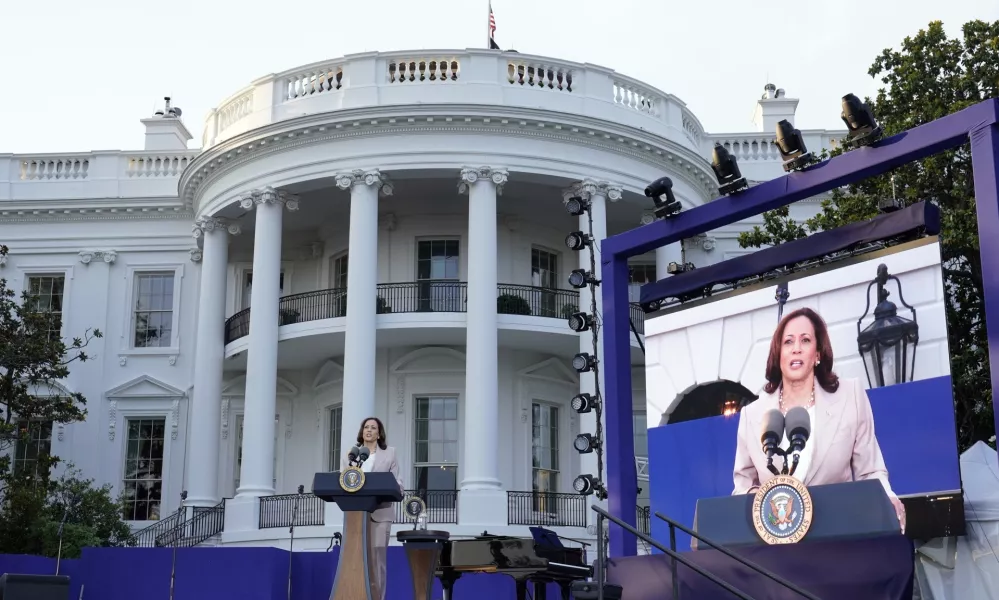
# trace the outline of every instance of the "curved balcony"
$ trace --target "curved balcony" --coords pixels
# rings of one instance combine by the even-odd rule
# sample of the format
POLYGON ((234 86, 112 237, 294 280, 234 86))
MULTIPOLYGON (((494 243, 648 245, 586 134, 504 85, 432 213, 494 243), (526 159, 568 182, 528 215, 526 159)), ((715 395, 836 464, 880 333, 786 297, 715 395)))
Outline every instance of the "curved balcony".
POLYGON ((222 102, 206 119, 202 139, 204 150, 250 130, 305 115, 359 108, 413 104, 443 104, 509 106, 576 114, 641 129, 699 151, 705 140, 703 128, 691 111, 677 97, 604 67, 518 53, 471 49, 465 50, 435 50, 364 53, 318 62, 260 78, 222 102))
MULTIPOLYGON (((416 313, 466 313, 467 283, 452 281, 419 281, 404 283, 384 283, 378 285, 377 314, 416 313)), ((579 295, 577 291, 511 284, 500 284, 497 289, 497 312, 502 315, 515 315, 566 320, 574 312, 579 311, 579 295)), ((300 293, 282 297, 279 304, 279 325, 285 325, 345 317, 347 309, 346 287, 300 293)), ((225 345, 249 335, 250 311, 248 307, 227 319, 225 327, 225 345)), ((631 304, 631 316, 639 333, 644 333, 644 313, 638 303, 631 304)))

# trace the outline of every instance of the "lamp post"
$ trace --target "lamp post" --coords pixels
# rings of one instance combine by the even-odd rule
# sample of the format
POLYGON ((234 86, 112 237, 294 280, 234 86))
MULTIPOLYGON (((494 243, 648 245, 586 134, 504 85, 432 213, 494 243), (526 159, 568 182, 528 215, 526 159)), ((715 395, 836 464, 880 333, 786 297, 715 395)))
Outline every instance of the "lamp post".
POLYGON ((883 387, 911 381, 914 375, 915 353, 918 342, 918 326, 915 309, 904 301, 900 282, 897 277, 888 274, 887 266, 881 263, 877 269, 877 276, 867 287, 865 312, 857 323, 859 351, 864 361, 869 387, 883 387), (898 316, 896 304, 888 300, 890 293, 884 287, 892 280, 896 283, 900 304, 911 312, 912 319, 898 316), (874 321, 861 331, 861 322, 867 317, 870 307, 870 289, 877 284, 877 304, 874 310, 874 321))

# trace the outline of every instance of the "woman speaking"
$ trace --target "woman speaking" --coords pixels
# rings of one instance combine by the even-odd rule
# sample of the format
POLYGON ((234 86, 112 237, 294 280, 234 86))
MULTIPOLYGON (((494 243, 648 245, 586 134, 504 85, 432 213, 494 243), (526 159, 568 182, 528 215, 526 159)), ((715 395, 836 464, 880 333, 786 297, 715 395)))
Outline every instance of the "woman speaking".
MULTIPOLYGON (((785 414, 792 408, 801 407, 807 410, 812 425, 809 439, 802 453, 794 476, 806 485, 819 485, 871 479, 880 479, 894 507, 903 531, 905 527, 905 508, 891 489, 883 457, 875 435, 872 409, 866 393, 858 379, 840 379, 833 371, 833 352, 827 328, 821 317, 813 309, 801 308, 790 313, 781 320, 772 338, 766 368, 766 393, 741 410, 734 468, 734 494, 754 493, 760 486, 774 477, 767 468, 767 458, 760 444, 760 433, 766 414, 774 408, 785 414)), ((785 436, 781 446, 788 444, 785 436)))
MULTIPOLYGON (((368 527, 368 539, 371 559, 370 571, 375 589, 371 590, 374 598, 384 600, 386 596, 387 570, 387 553, 395 511, 392 503, 382 503, 374 512, 370 513, 368 527)), ((385 428, 379 418, 369 417, 363 421, 358 432, 356 441, 358 445, 366 447, 370 454, 360 468, 365 472, 391 472, 397 481, 400 491, 404 490, 400 477, 395 447, 387 446, 385 428)), ((341 471, 349 466, 348 458, 344 456, 341 460, 341 471)))

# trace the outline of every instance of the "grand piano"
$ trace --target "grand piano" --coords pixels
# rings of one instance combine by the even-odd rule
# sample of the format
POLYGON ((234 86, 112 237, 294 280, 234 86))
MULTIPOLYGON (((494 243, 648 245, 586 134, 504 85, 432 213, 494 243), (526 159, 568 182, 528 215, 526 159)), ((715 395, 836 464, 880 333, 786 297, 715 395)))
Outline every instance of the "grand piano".
POLYGON ((500 573, 513 577, 516 583, 516 600, 527 600, 527 587, 529 582, 534 583, 533 600, 546 600, 546 587, 548 583, 557 583, 560 587, 562 600, 571 599, 570 588, 573 581, 589 579, 594 571, 586 562, 585 547, 566 548, 554 532, 540 527, 531 527, 532 538, 490 535, 485 532, 481 535, 470 539, 452 539, 444 543, 436 572, 444 591, 444 600, 455 600, 453 593, 454 584, 464 573, 500 573))

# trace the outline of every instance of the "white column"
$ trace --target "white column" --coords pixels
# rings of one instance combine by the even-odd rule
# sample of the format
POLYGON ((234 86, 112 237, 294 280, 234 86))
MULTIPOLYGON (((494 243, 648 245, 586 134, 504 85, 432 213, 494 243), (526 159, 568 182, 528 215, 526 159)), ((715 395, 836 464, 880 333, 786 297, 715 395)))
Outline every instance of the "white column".
POLYGON ((346 455, 350 447, 356 444, 353 436, 363 419, 375 415, 377 274, 378 270, 378 194, 390 195, 393 189, 386 176, 376 170, 356 170, 335 176, 339 189, 350 190, 351 198, 350 202, 346 325, 342 398, 342 455, 346 455))
POLYGON ((236 493, 238 499, 274 495, 274 453, 278 344, 280 280, 283 207, 297 211, 298 200, 272 188, 264 188, 242 196, 241 207, 247 210, 256 208, 254 232, 253 283, 251 294, 250 327, 246 382, 240 486, 236 493))
POLYGON ((189 443, 187 473, 188 481, 186 506, 212 507, 219 502, 218 485, 218 462, 221 415, 221 396, 223 379, 226 278, 229 239, 240 232, 239 226, 214 216, 196 220, 193 231, 194 237, 203 241, 194 373, 194 383, 189 430, 190 439, 189 443))
MULTIPOLYGON (((584 180, 569 188, 565 193, 565 197, 578 196, 589 200, 591 206, 592 222, 593 250, 587 249, 578 252, 578 268, 591 271, 591 251, 596 251, 596 277, 600 279, 600 260, 599 249, 601 241, 607 237, 606 202, 608 198, 615 202, 622 197, 622 188, 616 185, 590 180, 584 180)), ((603 472, 598 472, 597 453, 579 454, 580 465, 579 474, 589 474, 599 477, 602 481, 606 481, 606 464, 603 472)), ((597 424, 595 411, 579 415, 580 433, 596 434, 597 424)), ((582 373, 580 377, 579 393, 596 394, 596 380, 591 373, 582 373)), ((579 333, 579 352, 593 354, 593 343, 592 330, 579 333)), ((592 295, 589 286, 580 290, 580 312, 592 314, 592 295)), ((579 216, 578 228, 585 233, 590 233, 590 217, 585 213, 579 216)), ((599 382, 602 395, 605 391, 603 366, 604 360, 602 345, 598 350, 598 358, 601 363, 599 382)), ((603 299, 598 287, 596 298, 596 315, 603 315, 603 299)), ((588 522, 595 523, 595 512, 588 510, 588 522)), ((588 505, 596 502, 595 496, 589 496, 588 505)))
POLYGON ((482 167, 461 169, 459 192, 469 194, 467 278, 466 375, 466 388, 464 400, 464 439, 463 474, 458 505, 461 525, 506 525, 507 515, 506 495, 499 478, 499 429, 497 303, 497 197, 508 178, 507 170, 482 167))

